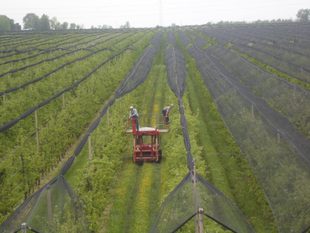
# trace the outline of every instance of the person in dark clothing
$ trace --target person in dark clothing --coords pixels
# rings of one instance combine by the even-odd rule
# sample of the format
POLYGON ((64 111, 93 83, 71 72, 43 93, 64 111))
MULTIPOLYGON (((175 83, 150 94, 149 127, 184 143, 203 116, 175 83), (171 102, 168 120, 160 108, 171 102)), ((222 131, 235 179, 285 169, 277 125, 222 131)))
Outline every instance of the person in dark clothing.
POLYGON ((169 114, 171 110, 171 109, 173 106, 173 104, 170 105, 166 106, 165 106, 162 111, 163 116, 164 120, 164 121, 165 124, 169 124, 170 123, 169 118, 169 114))

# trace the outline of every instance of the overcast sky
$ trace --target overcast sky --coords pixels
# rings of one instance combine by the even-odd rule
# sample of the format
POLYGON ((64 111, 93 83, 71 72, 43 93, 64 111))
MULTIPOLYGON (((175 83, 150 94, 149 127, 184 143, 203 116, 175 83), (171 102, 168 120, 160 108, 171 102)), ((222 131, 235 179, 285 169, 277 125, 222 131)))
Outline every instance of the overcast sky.
POLYGON ((22 24, 22 18, 28 13, 34 13, 40 16, 44 13, 51 17, 56 16, 60 22, 73 22, 79 24, 83 24, 86 28, 92 25, 96 26, 105 24, 110 25, 116 28, 128 21, 132 27, 153 27, 157 25, 168 26, 174 23, 178 25, 188 25, 203 24, 207 22, 230 21, 253 21, 259 19, 294 19, 298 10, 304 8, 310 8, 310 0, 212 0, 1 0, 0 14, 4 14, 18 22, 22 24))

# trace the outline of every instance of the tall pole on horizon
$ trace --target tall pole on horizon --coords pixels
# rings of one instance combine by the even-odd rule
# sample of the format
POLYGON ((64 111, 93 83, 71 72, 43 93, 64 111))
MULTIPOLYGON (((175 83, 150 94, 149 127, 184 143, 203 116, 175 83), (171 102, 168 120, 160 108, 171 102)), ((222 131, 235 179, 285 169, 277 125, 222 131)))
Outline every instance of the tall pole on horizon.
POLYGON ((163 26, 162 23, 162 0, 159 0, 159 26, 163 26))

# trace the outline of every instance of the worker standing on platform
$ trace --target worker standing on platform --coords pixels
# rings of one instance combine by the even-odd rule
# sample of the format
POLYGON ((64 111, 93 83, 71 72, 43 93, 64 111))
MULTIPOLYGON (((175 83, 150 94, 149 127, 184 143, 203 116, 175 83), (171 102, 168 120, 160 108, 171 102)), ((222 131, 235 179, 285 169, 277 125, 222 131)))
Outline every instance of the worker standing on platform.
POLYGON ((139 116, 137 109, 132 106, 130 106, 130 110, 129 117, 130 119, 135 120, 136 128, 137 131, 139 131, 139 124, 138 120, 139 116))
POLYGON ((166 106, 165 106, 162 111, 163 116, 164 120, 165 125, 166 124, 169 124, 170 123, 169 120, 169 114, 171 110, 171 109, 173 106, 173 104, 170 105, 166 106))

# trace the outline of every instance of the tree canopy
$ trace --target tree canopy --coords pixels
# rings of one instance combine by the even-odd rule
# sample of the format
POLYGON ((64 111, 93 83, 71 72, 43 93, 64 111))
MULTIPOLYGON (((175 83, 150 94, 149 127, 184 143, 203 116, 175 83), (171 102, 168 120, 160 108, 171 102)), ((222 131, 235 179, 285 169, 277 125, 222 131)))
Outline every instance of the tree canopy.
POLYGON ((50 30, 50 21, 48 16, 44 14, 43 14, 40 19, 40 30, 50 30))
POLYGON ((25 29, 40 30, 40 19, 36 14, 32 13, 29 13, 23 18, 24 28, 25 29))
POLYGON ((302 22, 309 22, 310 20, 310 9, 300 9, 297 14, 297 16, 296 14, 298 20, 302 22))
POLYGON ((21 26, 17 23, 14 23, 14 20, 9 18, 8 17, 4 15, 0 15, 0 32, 9 31, 17 31, 21 30, 21 26))

